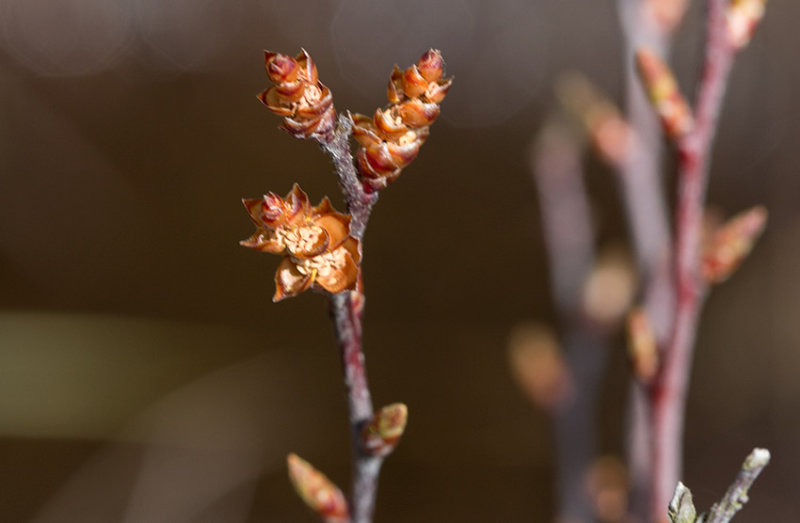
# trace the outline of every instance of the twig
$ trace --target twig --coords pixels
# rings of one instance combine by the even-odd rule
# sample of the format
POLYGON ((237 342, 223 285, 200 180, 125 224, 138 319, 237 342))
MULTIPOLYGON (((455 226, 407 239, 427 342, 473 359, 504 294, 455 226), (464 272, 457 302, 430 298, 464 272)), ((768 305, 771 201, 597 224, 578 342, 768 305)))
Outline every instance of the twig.
MULTIPOLYGON (((347 392, 351 433, 353 479, 351 497, 351 517, 353 523, 368 523, 372 521, 377 491, 378 477, 383 457, 371 456, 364 452, 360 435, 362 427, 373 417, 373 407, 366 373, 362 342, 362 315, 364 298, 360 281, 357 290, 336 294, 331 297, 331 315, 334 322, 343 370, 345 386, 347 392)), ((322 149, 332 158, 352 220, 350 224, 350 235, 362 241, 372 209, 378 198, 377 193, 366 193, 356 173, 349 144, 349 139, 352 131, 350 119, 342 114, 331 142, 322 142, 322 149)))
MULTIPOLYGON (((625 75, 627 95, 627 116, 631 131, 631 142, 625 158, 617 167, 620 184, 643 290, 643 307, 653 327, 657 342, 663 342, 669 331, 673 318, 675 297, 673 292, 670 254, 672 248, 661 171, 662 136, 661 128, 642 87, 634 65, 634 51, 642 45, 647 45, 665 55, 670 46, 671 32, 654 27, 654 20, 647 15, 645 3, 638 0, 618 0, 618 7, 625 36, 625 75)), ((650 412, 646 391, 634 378, 630 389, 628 423, 628 460, 631 479, 630 510, 633 515, 645 520, 650 511, 648 485, 652 477, 649 440, 651 439, 650 412)))
POLYGON ((571 376, 572 387, 567 398, 556 405, 553 413, 556 451, 556 468, 559 521, 591 521, 594 517, 593 507, 585 486, 585 478, 595 456, 595 432, 594 428, 597 390, 608 353, 603 333, 598 325, 591 323, 581 310, 581 291, 594 261, 592 225, 590 211, 584 186, 579 147, 575 139, 561 126, 551 123, 545 127, 531 158, 531 167, 534 173, 540 196, 545 237, 550 260, 552 291, 565 332, 564 349, 566 364, 571 376))
POLYGON ((650 399, 653 410, 653 513, 661 519, 663 508, 668 505, 672 488, 680 478, 685 401, 698 320, 707 287, 699 272, 702 217, 712 144, 735 50, 728 37, 725 19, 726 0, 709 0, 707 37, 705 63, 696 105, 695 127, 681 139, 678 145, 680 163, 679 167, 675 263, 677 297, 678 301, 674 325, 667 349, 664 353, 664 364, 660 375, 650 390, 650 399))
POLYGON ((330 142, 320 142, 323 149, 331 158, 340 181, 340 186, 352 219, 350 226, 350 235, 362 241, 371 212, 378 199, 378 192, 366 192, 357 174, 350 148, 349 142, 352 132, 352 122, 348 115, 339 115, 338 125, 330 142))
POLYGON ((770 452, 766 449, 756 448, 746 458, 735 480, 728 489, 720 502, 713 505, 708 515, 704 519, 704 523, 728 523, 749 499, 748 494, 749 489, 770 460, 770 452))

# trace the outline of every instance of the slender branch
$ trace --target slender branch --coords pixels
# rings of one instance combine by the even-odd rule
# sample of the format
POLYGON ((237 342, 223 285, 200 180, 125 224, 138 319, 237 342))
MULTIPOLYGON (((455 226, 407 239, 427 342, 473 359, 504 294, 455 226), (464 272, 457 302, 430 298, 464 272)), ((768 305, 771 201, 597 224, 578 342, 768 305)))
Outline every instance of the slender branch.
POLYGON ((729 488, 721 501, 713 506, 704 520, 705 523, 728 523, 749 499, 748 494, 749 489, 770 460, 771 456, 767 449, 756 448, 746 458, 736 478, 729 488))
MULTIPOLYGON (((639 47, 646 45, 662 56, 667 54, 671 45, 672 31, 657 25, 645 2, 638 0, 618 0, 618 8, 625 37, 625 52, 626 113, 631 132, 631 141, 624 159, 617 167, 619 182, 638 266, 642 292, 643 307, 652 326, 658 345, 664 344, 673 321, 675 299, 670 255, 672 248, 668 215, 661 172, 663 132, 642 86, 635 67, 634 54, 639 47)), ((630 510, 632 515, 644 520, 649 515, 649 485, 652 477, 650 453, 651 427, 651 412, 646 390, 636 379, 632 379, 629 400, 628 427, 628 461, 631 478, 630 510)))
MULTIPOLYGON (((352 523, 370 523, 374 512, 379 472, 384 458, 365 454, 360 438, 361 428, 373 417, 373 407, 366 372, 362 341, 362 314, 364 302, 361 281, 355 291, 336 294, 331 297, 331 312, 339 347, 348 402, 351 434, 353 481, 350 503, 352 523)), ((323 150, 332 158, 351 217, 350 234, 363 243, 363 238, 372 209, 378 198, 376 193, 365 192, 356 172, 350 148, 349 141, 352 129, 350 119, 342 114, 335 132, 330 142, 321 142, 323 150)))
POLYGON ((321 142, 322 148, 332 159, 349 212, 352 217, 350 228, 350 235, 362 241, 372 209, 378 199, 377 192, 366 192, 358 176, 351 153, 349 140, 352 133, 352 122, 348 115, 339 115, 338 125, 332 138, 329 142, 321 142))
POLYGON ((585 486, 585 478, 595 456, 595 420, 597 391, 608 353, 604 332, 584 315, 581 306, 581 291, 594 261, 592 224, 588 200, 582 179, 583 175, 579 148, 574 137, 557 124, 547 124, 531 157, 531 166, 539 190, 545 235, 550 261, 552 289, 565 334, 564 345, 565 360, 571 376, 572 388, 568 398, 556 406, 553 413, 556 451, 556 468, 559 521, 592 521, 595 517, 591 501, 585 486))
POLYGON ((568 131, 567 126, 556 122, 550 122, 545 125, 532 152, 530 165, 540 198, 543 225, 551 275, 553 297, 561 313, 574 315, 580 304, 580 290, 592 266, 594 257, 594 236, 592 230, 591 214, 583 181, 583 172, 577 139, 568 131))
POLYGON ((672 273, 670 255, 672 248, 668 213, 661 172, 663 135, 660 124, 641 84, 635 65, 634 52, 642 46, 647 46, 662 56, 668 54, 671 44, 672 31, 659 26, 647 9, 647 4, 639 0, 617 0, 625 36, 625 51, 626 115, 631 131, 631 143, 623 160, 617 167, 621 189, 643 287, 644 305, 654 329, 657 339, 662 340, 667 336, 674 311, 674 297, 672 291, 672 273))
POLYGON ((341 358, 348 401, 352 454, 352 470, 351 515, 353 523, 368 523, 372 521, 377 491, 378 477, 383 458, 367 455, 362 448, 360 435, 362 427, 372 419, 373 407, 366 372, 362 346, 361 313, 357 300, 358 290, 334 295, 331 299, 331 312, 334 322, 341 358))
POLYGON ((653 512, 657 518, 663 518, 662 509, 668 505, 672 489, 680 477, 685 401, 698 320, 707 287, 699 272, 702 219, 712 145, 729 74, 735 52, 727 34, 725 16, 726 0, 708 0, 708 30, 705 61, 695 112, 695 127, 678 143, 680 163, 679 167, 675 263, 677 296, 678 300, 675 320, 669 344, 664 354, 664 361, 661 373, 649 393, 654 412, 653 457, 653 512))

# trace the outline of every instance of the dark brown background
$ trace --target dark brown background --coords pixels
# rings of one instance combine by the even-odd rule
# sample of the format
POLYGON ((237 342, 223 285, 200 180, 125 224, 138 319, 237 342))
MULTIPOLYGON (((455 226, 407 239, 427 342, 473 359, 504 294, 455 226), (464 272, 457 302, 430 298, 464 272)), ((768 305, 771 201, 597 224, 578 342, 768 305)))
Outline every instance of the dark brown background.
MULTIPOLYGON (((271 190, 284 194, 296 180, 317 200, 327 193, 342 207, 330 165, 314 144, 289 138, 253 96, 266 86, 261 49, 294 53, 303 45, 313 55, 339 109, 367 112, 384 103, 385 81, 393 63, 410 64, 428 47, 440 47, 457 81, 420 156, 382 197, 366 235, 366 351, 375 402, 406 401, 412 415, 405 440, 383 469, 377 521, 547 521, 551 516, 552 451, 548 420, 523 398, 510 379, 505 346, 508 332, 518 321, 553 320, 536 194, 526 166, 526 147, 554 103, 550 87, 559 71, 578 68, 621 100, 621 40, 613 1, 545 0, 372 2, 368 0, 316 1, 2 0, 0 9, 0 520, 46 522, 313 521, 285 480, 284 456, 291 450, 304 456, 344 487, 348 477, 347 431, 338 362, 323 296, 308 295, 276 305, 270 302, 275 259, 236 246, 252 229, 238 200, 271 190)), ((735 65, 715 152, 709 200, 728 214, 761 202, 771 210, 768 233, 734 279, 713 291, 703 319, 688 411, 685 481, 704 507, 720 496, 741 460, 754 445, 770 447, 775 457, 739 521, 794 521, 800 517, 797 495, 800 381, 800 208, 799 4, 791 0, 772 0, 763 27, 735 65)), ((621 342, 602 395, 601 446, 604 452, 620 452, 627 377, 621 342)), ((591 160, 588 174, 602 243, 626 238, 612 173, 591 160)), ((694 2, 675 47, 674 66, 687 93, 695 83, 701 40, 700 2, 694 2)))

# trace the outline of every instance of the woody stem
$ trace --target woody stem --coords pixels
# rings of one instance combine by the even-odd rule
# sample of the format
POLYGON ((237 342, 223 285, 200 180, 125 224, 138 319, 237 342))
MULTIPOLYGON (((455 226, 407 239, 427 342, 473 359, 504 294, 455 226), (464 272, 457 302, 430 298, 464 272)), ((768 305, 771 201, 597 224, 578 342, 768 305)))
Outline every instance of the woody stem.
MULTIPOLYGON (((362 342, 362 316, 364 301, 360 279, 356 290, 342 292, 331 297, 331 314, 334 324, 342 363, 344 382, 348 401, 351 436, 353 477, 350 503, 351 507, 351 523, 371 523, 377 491, 378 477, 383 458, 368 455, 362 446, 361 429, 373 416, 373 407, 366 372, 362 342)), ((358 240, 363 247, 363 236, 373 207, 377 200, 377 194, 365 192, 356 172, 349 144, 352 126, 348 116, 341 115, 335 132, 330 141, 322 143, 322 148, 331 158, 340 181, 340 185, 352 218, 350 225, 350 235, 358 240)))
POLYGON ((606 332, 592 324, 583 312, 581 301, 581 289, 594 263, 594 237, 591 225, 589 203, 583 181, 580 147, 575 137, 559 122, 553 121, 544 128, 532 153, 530 164, 539 193, 544 233, 552 276, 551 290, 565 334, 563 340, 565 359, 574 385, 569 401, 558 402, 552 410, 555 438, 558 521, 593 521, 593 509, 590 497, 584 485, 586 475, 595 456, 596 444, 593 427, 596 416, 596 396, 608 353, 606 332))
POLYGON ((353 482, 351 497, 351 517, 353 523, 368 523, 372 521, 380 467, 383 459, 367 455, 363 450, 360 434, 364 425, 370 421, 373 415, 372 401, 367 379, 362 347, 361 314, 358 291, 338 293, 331 298, 331 312, 336 331, 344 377, 344 382, 348 400, 352 450, 353 482))
POLYGON ((653 515, 662 517, 671 493, 681 476, 681 465, 684 411, 697 325, 707 287, 699 274, 702 219, 712 145, 735 51, 728 38, 725 16, 726 0, 709 0, 708 27, 705 63, 696 104, 696 121, 694 129, 678 143, 679 159, 678 198, 676 216, 675 284, 678 300, 675 318, 669 343, 663 355, 663 367, 650 392, 650 400, 653 413, 653 515))
MULTIPOLYGON (((616 0, 625 37, 626 112, 633 136, 632 143, 622 161, 615 165, 637 263, 644 307, 659 344, 665 343, 672 325, 676 299, 674 292, 669 219, 661 172, 662 143, 663 137, 660 124, 641 84, 635 65, 635 51, 645 45, 663 57, 669 53, 674 31, 656 23, 647 4, 638 0, 616 0)), ((649 518, 652 474, 652 465, 650 452, 651 426, 650 402, 645 389, 635 378, 631 380, 627 434, 628 461, 631 477, 630 514, 643 522, 649 518)))

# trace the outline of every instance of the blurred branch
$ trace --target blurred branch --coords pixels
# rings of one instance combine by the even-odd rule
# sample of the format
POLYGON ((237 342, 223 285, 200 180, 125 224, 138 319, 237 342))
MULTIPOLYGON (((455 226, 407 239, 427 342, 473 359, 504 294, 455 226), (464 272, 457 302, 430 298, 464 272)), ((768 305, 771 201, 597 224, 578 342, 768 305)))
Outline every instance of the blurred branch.
POLYGON ((564 331, 564 355, 571 386, 568 393, 553 405, 556 454, 558 505, 559 521, 590 521, 594 519, 592 503, 586 488, 586 477, 595 456, 595 427, 597 391, 608 353, 606 333, 583 312, 582 291, 594 262, 594 238, 588 201, 582 179, 583 175, 578 140, 563 124, 550 121, 543 130, 532 153, 531 166, 539 191, 547 250, 549 255, 553 295, 564 331))
MULTIPOLYGON (((625 39, 624 63, 626 94, 626 115, 633 139, 617 169, 640 276, 644 312, 650 321, 657 343, 664 343, 673 320, 675 299, 670 254, 672 250, 668 215, 661 171, 663 134, 636 72, 634 57, 637 48, 645 44, 665 56, 669 52, 673 32, 682 17, 685 6, 685 0, 617 0, 625 39), (665 11, 673 16, 660 24, 653 7, 664 6, 669 2, 673 9, 665 11)), ((646 519, 649 512, 649 488, 652 463, 649 442, 651 438, 649 405, 645 390, 633 379, 630 390, 628 428, 628 460, 631 477, 631 512, 641 519, 646 519)))

